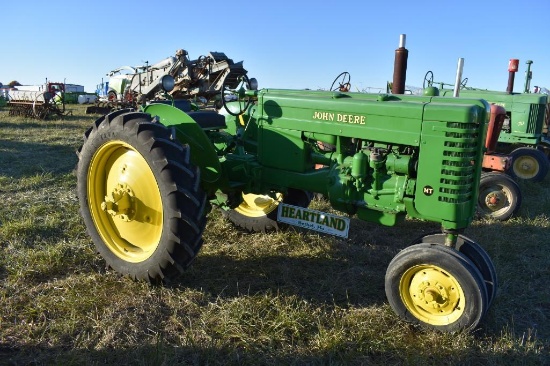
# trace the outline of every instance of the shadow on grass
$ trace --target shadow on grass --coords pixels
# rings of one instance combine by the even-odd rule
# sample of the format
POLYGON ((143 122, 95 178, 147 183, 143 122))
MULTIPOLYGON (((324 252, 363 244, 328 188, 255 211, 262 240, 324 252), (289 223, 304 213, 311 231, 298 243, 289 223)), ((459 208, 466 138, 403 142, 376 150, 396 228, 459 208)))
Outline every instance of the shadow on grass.
MULTIPOLYGON (((221 253, 200 253, 194 263, 174 286, 193 289, 208 293, 212 298, 231 299, 242 296, 274 292, 290 296, 294 295, 317 306, 366 307, 387 303, 384 284, 387 267, 393 257, 408 244, 394 240, 405 232, 412 234, 411 239, 434 231, 438 227, 432 223, 409 221, 400 227, 386 228, 367 223, 356 223, 358 231, 349 241, 334 240, 329 250, 319 257, 291 257, 284 255, 262 255, 240 259, 221 253), (366 246, 363 238, 368 230, 377 239, 366 246)), ((547 228, 534 226, 527 228, 524 222, 484 223, 467 231, 466 235, 475 240, 487 250, 495 265, 499 282, 498 293, 481 327, 489 334, 499 334, 504 328, 512 327, 514 332, 524 333, 534 331, 543 342, 550 344, 550 332, 543 326, 549 322, 550 294, 547 284, 550 280, 550 271, 547 265, 550 258, 538 239, 546 236, 547 228), (526 239, 530 240, 530 244, 516 245, 526 239), (526 238, 526 229, 530 234, 526 238)))
POLYGON ((31 129, 36 128, 38 129, 46 127, 47 121, 31 121, 33 122, 14 123, 4 122, 0 122, 0 129, 7 129, 9 128, 13 129, 15 127, 19 129, 31 129))
POLYGON ((351 223, 352 228, 349 239, 340 239, 327 235, 318 239, 317 234, 300 229, 295 229, 304 235, 297 240, 309 241, 308 235, 313 235, 311 246, 321 245, 319 239, 324 243, 321 253, 300 255, 295 253, 290 255, 285 250, 279 254, 249 254, 248 245, 252 245, 256 238, 260 241, 265 234, 242 234, 234 250, 248 253, 244 258, 229 254, 225 256, 223 250, 208 251, 204 250, 199 254, 191 266, 173 286, 189 288, 207 292, 214 297, 226 299, 272 291, 287 295, 295 295, 315 304, 344 307, 353 306, 365 307, 385 303, 385 276, 388 265, 397 252, 410 244, 398 238, 405 232, 411 232, 410 240, 429 232, 433 232, 437 227, 430 223, 415 221, 406 221, 399 230, 353 219, 351 223))
POLYGON ((74 168, 78 160, 74 148, 66 145, 56 145, 8 140, 0 140, 0 175, 18 179, 45 173, 63 174, 70 173, 74 168))
MULTIPOLYGON (((0 344, 0 364, 14 365, 27 364, 39 365, 46 364, 80 365, 85 364, 140 364, 163 365, 176 364, 197 365, 232 364, 261 365, 284 364, 334 364, 357 365, 369 364, 392 365, 442 364, 449 365, 477 364, 486 365, 544 364, 549 356, 547 346, 550 341, 549 332, 539 334, 538 339, 545 347, 530 348, 522 345, 510 346, 503 344, 503 351, 499 350, 498 341, 518 342, 515 338, 525 330, 524 320, 534 317, 537 310, 533 308, 529 295, 514 287, 525 287, 525 277, 509 275, 503 287, 511 296, 505 293, 499 295, 495 306, 507 308, 490 310, 489 320, 482 323, 480 338, 496 344, 486 347, 447 347, 445 341, 433 339, 445 345, 436 353, 417 347, 418 339, 426 336, 403 327, 404 337, 410 337, 410 342, 366 339, 356 343, 343 340, 318 348, 286 342, 269 342, 262 338, 242 340, 207 333, 200 337, 192 337, 192 329, 180 328, 181 337, 169 336, 169 343, 162 339, 163 333, 170 330, 160 330, 157 344, 154 336, 147 332, 139 342, 130 336, 128 347, 80 349, 74 338, 68 335, 61 340, 51 340, 49 347, 20 344, 14 348, 8 343, 0 344), (503 336, 510 321, 516 321, 512 336, 503 336), (57 343, 65 343, 67 347, 56 347, 57 343)), ((296 296, 308 302, 310 307, 369 307, 386 302, 383 283, 387 264, 403 244, 395 241, 396 229, 381 228, 379 233, 375 224, 356 223, 358 232, 349 240, 332 240, 318 256, 296 255, 290 257, 284 253, 254 255, 254 250, 248 250, 245 257, 234 257, 236 252, 262 235, 243 236, 239 247, 232 250, 200 253, 193 265, 172 288, 183 290, 178 296, 186 296, 186 288, 206 294, 196 305, 205 306, 220 299, 227 303, 236 298, 252 295, 273 295, 296 296), (365 243, 366 232, 377 235, 377 239, 365 243)), ((150 329, 163 329, 162 324, 170 324, 170 318, 191 316, 184 308, 167 306, 161 297, 138 310, 148 313, 153 309, 166 307, 155 316, 150 329)), ((417 222, 409 222, 399 228, 414 236, 433 230, 433 225, 417 222)), ((531 285, 540 292, 535 296, 544 296, 541 292, 547 282, 544 278, 538 278, 531 285)), ((519 266, 519 258, 512 256, 510 266, 519 266)), ((506 234, 506 225, 492 228, 506 234)), ((314 342, 315 332, 305 338, 314 342)), ((390 322, 379 326, 396 326, 390 322)), ((519 224, 509 225, 516 230, 519 224)), ((523 275, 530 275, 522 268, 523 275)), ((109 330, 98 328, 97 332, 109 330)))
POLYGON ((428 352, 424 354, 421 349, 413 353, 402 346, 396 345, 383 350, 374 350, 364 344, 336 344, 330 349, 311 349, 295 352, 296 346, 290 348, 283 345, 269 345, 261 340, 243 345, 218 345, 215 340, 204 339, 203 344, 185 345, 169 345, 161 340, 156 344, 146 344, 125 348, 92 350, 88 349, 68 349, 61 347, 12 347, 0 344, 0 360, 3 365, 123 365, 292 365, 431 365, 439 364, 450 365, 478 364, 483 365, 545 365, 548 356, 535 351, 500 352, 496 351, 489 354, 477 348, 467 349, 462 348, 446 350, 436 353, 428 352))
POLYGON ((0 266, 0 281, 4 281, 8 276, 8 274, 5 268, 1 263, 0 266))
POLYGON ((245 295, 273 292, 288 296, 296 295, 316 305, 333 305, 343 307, 352 306, 367 306, 385 302, 384 279, 387 262, 380 261, 376 263, 367 259, 369 251, 365 250, 349 255, 342 253, 339 258, 324 259, 318 258, 291 258, 284 256, 267 256, 238 260, 218 255, 199 256, 191 268, 182 277, 178 285, 209 293, 214 298, 229 299, 245 295))

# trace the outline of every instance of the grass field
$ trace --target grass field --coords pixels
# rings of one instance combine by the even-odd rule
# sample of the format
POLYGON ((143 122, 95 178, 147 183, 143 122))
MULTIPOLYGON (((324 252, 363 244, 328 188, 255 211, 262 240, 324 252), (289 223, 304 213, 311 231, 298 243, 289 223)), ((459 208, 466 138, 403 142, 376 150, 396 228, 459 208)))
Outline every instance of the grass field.
MULTIPOLYGON (((84 106, 71 106, 72 114, 62 120, 40 121, 8 116, 6 108, 0 111, 0 365, 175 365, 275 365, 550 365, 550 245, 547 237, 550 226, 550 176, 540 183, 520 182, 524 200, 519 216, 503 223, 477 219, 466 232, 489 252, 496 266, 500 287, 492 306, 478 329, 472 333, 446 334, 416 328, 400 320, 388 305, 384 291, 384 275, 389 261, 414 238, 439 228, 436 224, 410 220, 391 228, 353 220, 349 238, 344 239, 291 229, 266 235, 244 233, 234 228, 216 210, 210 214, 202 251, 180 281, 170 286, 152 286, 122 278, 106 268, 103 259, 98 256, 81 220, 75 191, 76 179, 73 170, 77 161, 75 151, 82 142, 82 135, 96 117, 84 115, 84 106)), ((313 208, 328 209, 323 202, 313 201, 313 208)))

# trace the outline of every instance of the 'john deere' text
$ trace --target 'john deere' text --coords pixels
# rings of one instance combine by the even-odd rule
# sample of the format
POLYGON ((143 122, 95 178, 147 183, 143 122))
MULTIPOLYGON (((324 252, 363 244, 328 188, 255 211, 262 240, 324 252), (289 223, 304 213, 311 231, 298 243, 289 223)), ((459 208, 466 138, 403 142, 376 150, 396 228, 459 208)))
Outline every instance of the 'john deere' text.
POLYGON ((358 124, 364 125, 365 123, 366 117, 361 115, 348 114, 325 112, 314 111, 313 115, 313 119, 316 120, 334 121, 343 123, 358 124))

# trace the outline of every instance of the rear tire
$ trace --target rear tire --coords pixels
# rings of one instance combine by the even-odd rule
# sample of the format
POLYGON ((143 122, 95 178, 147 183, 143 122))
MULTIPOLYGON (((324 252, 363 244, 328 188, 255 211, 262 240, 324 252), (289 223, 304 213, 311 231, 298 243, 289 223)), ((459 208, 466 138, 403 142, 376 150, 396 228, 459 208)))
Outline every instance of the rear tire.
POLYGON ((202 235, 206 222, 205 208, 206 196, 199 186, 200 178, 199 170, 189 163, 189 149, 171 140, 169 129, 158 123, 151 123, 151 115, 127 110, 119 110, 98 119, 92 127, 85 133, 83 146, 78 151, 79 161, 77 167, 77 189, 81 211, 87 230, 100 254, 111 268, 134 279, 155 282, 161 281, 168 282, 178 277, 197 255, 202 245, 202 235))
POLYGON ((541 181, 545 178, 549 170, 550 166, 548 159, 544 153, 538 149, 527 147, 521 147, 512 151, 510 155, 512 162, 511 166, 508 170, 507 173, 513 177, 520 179, 536 181, 536 182, 541 181))
POLYGON ((249 194, 243 195, 243 202, 237 207, 226 212, 227 218, 236 226, 250 232, 261 232, 265 233, 269 231, 278 230, 280 225, 277 221, 277 212, 280 202, 301 207, 308 207, 312 198, 310 193, 294 189, 289 189, 287 194, 275 193, 272 195, 261 195, 249 194))

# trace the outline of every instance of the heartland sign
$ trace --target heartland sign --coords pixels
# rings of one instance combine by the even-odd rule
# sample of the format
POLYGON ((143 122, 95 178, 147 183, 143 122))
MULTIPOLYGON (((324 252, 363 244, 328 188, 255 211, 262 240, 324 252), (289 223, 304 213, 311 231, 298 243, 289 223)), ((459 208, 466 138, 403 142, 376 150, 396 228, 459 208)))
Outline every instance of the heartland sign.
POLYGON ((281 222, 337 236, 347 238, 349 233, 350 219, 343 217, 305 208, 281 203, 278 207, 278 214, 277 219, 281 222))

